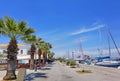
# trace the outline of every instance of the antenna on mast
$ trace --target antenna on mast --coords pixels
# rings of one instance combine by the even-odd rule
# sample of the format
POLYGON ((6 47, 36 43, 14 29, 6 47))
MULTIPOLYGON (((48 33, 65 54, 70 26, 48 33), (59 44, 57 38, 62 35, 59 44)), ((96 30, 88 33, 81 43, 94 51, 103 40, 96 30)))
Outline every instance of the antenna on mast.
POLYGON ((80 46, 80 51, 82 52, 83 60, 85 60, 84 53, 82 48, 82 44, 80 39, 79 38, 80 46))

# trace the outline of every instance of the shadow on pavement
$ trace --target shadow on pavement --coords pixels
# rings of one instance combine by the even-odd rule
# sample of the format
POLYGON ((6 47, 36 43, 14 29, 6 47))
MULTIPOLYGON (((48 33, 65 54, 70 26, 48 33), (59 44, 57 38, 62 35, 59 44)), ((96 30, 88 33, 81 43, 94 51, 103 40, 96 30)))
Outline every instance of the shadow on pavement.
POLYGON ((44 67, 46 68, 42 68, 39 70, 51 70, 51 68, 50 68, 44 67))
POLYGON ((27 75, 26 74, 26 78, 25 81, 31 81, 35 79, 36 78, 47 78, 46 73, 32 73, 27 75))
POLYGON ((37 70, 51 70, 51 68, 45 67, 40 67, 42 68, 37 68, 37 70))
MULTIPOLYGON (((26 75, 25 81, 31 81, 35 79, 36 78, 48 78, 48 76, 46 76, 46 73, 40 73, 36 71, 36 72, 28 74, 29 75, 26 75)), ((50 64, 46 64, 46 66, 44 67, 37 67, 37 70, 51 70, 51 66, 52 68, 55 63, 56 62, 54 62, 50 64)))
POLYGON ((53 67, 53 66, 55 63, 54 62, 50 64, 46 64, 46 67, 53 67))
POLYGON ((44 67, 38 68, 38 70, 51 70, 51 66, 52 68, 55 63, 51 63, 53 64, 46 64, 46 66, 44 67))

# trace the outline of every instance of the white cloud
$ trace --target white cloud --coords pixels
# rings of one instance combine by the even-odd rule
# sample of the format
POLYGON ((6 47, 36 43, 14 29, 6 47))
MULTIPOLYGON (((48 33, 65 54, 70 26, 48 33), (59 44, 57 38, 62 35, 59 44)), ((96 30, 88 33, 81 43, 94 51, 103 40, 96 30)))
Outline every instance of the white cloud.
POLYGON ((87 29, 83 29, 72 33, 69 35, 76 35, 88 32, 92 31, 105 27, 105 25, 103 24, 99 25, 98 25, 92 28, 87 29))
POLYGON ((76 41, 74 42, 78 43, 87 41, 89 38, 90 37, 82 37, 74 40, 76 41))

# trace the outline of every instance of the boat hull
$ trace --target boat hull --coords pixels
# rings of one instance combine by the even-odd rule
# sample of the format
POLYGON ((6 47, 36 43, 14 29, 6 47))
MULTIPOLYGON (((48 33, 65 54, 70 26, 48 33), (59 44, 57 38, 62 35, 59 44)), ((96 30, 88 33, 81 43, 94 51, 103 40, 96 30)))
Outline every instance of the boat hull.
POLYGON ((118 63, 111 63, 101 62, 97 62, 99 63, 94 64, 98 66, 111 67, 116 67, 120 66, 120 64, 118 63))

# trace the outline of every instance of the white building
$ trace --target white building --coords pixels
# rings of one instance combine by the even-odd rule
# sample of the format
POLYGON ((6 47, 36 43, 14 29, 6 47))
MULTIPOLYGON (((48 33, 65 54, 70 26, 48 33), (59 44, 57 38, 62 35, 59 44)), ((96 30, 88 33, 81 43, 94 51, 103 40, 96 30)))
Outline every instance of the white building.
MULTIPOLYGON (((29 63, 30 56, 29 51, 29 47, 22 44, 18 44, 19 51, 18 52, 17 58, 19 63, 29 63)), ((8 44, 0 44, 0 54, 3 54, 4 56, 5 57, 1 60, 6 59, 7 53, 6 54, 8 44)))

